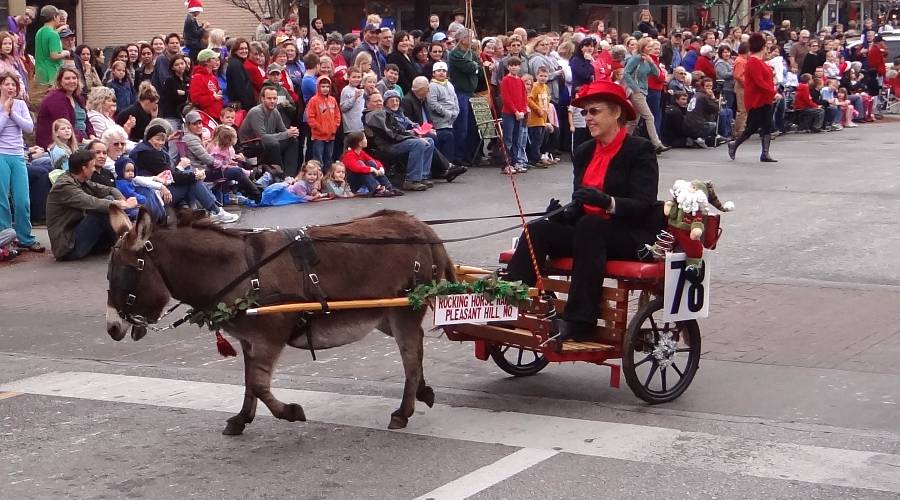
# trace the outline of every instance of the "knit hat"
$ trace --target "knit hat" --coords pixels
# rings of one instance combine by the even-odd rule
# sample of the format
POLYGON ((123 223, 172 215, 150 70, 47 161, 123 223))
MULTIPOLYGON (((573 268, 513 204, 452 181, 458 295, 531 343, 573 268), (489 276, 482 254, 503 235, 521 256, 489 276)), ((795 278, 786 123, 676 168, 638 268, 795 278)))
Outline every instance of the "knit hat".
POLYGON ((160 134, 167 135, 166 128, 161 125, 152 125, 146 129, 144 139, 147 140, 160 134))
POLYGON ((442 70, 447 71, 448 67, 447 63, 446 63, 442 61, 439 61, 433 64, 432 72, 442 70))
POLYGON ((712 181, 694 181, 695 186, 700 190, 705 192, 707 196, 707 199, 710 205, 723 212, 728 212, 733 210, 735 206, 732 201, 727 201, 722 203, 715 193, 714 187, 712 181))
POLYGON ((391 98, 395 98, 400 99, 400 95, 397 91, 393 90, 387 90, 384 94, 383 98, 385 103, 391 98))
POLYGON ((220 58, 220 54, 215 50, 207 48, 200 51, 197 56, 198 63, 204 63, 212 59, 220 58))
POLYGON ((124 169, 126 165, 130 163, 133 164, 133 160, 128 156, 122 154, 115 162, 115 171, 117 179, 122 179, 124 176, 124 169))
POLYGON ((202 0, 186 0, 185 4, 189 13, 199 12, 203 12, 202 0))

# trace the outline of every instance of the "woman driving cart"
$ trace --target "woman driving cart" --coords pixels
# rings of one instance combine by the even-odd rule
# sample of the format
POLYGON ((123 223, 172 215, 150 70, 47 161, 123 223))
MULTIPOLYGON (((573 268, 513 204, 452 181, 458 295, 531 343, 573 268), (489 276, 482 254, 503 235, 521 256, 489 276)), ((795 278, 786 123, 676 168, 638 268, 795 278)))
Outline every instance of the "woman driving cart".
MULTIPOLYGON (((571 105, 581 108, 592 139, 577 146, 573 154, 574 174, 573 201, 560 215, 529 224, 527 229, 538 265, 543 265, 547 258, 573 257, 571 285, 564 313, 555 323, 559 333, 554 340, 586 340, 593 337, 600 311, 602 287, 607 259, 638 260, 638 249, 654 241, 655 236, 664 225, 663 213, 656 208, 658 187, 658 166, 654 146, 647 139, 627 135, 625 124, 637 116, 622 87, 607 81, 597 81, 583 87, 571 105)), ((534 286, 537 279, 528 246, 528 237, 522 235, 507 268, 505 279, 519 280, 534 286)))

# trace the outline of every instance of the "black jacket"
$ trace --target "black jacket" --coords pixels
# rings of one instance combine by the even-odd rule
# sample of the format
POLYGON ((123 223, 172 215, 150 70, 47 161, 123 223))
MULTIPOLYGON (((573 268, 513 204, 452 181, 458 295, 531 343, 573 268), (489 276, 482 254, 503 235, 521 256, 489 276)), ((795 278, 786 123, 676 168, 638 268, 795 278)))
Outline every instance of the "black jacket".
MULTIPOLYGON (((664 224, 657 200, 659 177, 657 158, 654 147, 648 139, 632 136, 626 136, 618 153, 610 162, 604 180, 604 187, 603 191, 614 198, 615 210, 613 218, 625 223, 632 238, 638 242, 651 242, 664 224)), ((581 188, 584 174, 593 157, 596 141, 587 141, 576 148, 574 155, 574 190, 581 188)))
POLYGON ((404 115, 414 122, 421 124, 425 122, 431 122, 427 107, 423 106, 423 102, 412 93, 407 93, 401 100, 400 105, 404 115), (425 115, 423 119, 423 110, 425 115))
POLYGON ((233 54, 229 59, 226 71, 227 95, 230 103, 239 103, 244 111, 248 111, 257 104, 253 88, 244 66, 244 61, 233 54))
POLYGON ((685 119, 687 112, 686 108, 682 108, 676 105, 669 105, 666 109, 663 121, 662 135, 662 139, 665 144, 675 147, 685 147, 688 131, 685 126, 685 119))
POLYGON ((404 95, 411 92, 413 78, 420 75, 411 59, 409 59, 399 52, 394 51, 387 56, 387 63, 391 63, 397 65, 399 69, 399 78, 397 84, 402 88, 404 95))

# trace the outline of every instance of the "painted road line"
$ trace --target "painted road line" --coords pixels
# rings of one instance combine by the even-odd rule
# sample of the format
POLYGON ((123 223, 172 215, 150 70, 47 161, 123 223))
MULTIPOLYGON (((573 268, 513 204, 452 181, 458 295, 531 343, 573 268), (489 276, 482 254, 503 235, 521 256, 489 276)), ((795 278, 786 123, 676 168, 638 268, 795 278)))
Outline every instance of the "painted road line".
POLYGON ((11 398, 20 394, 14 392, 0 392, 0 400, 11 398))
MULTIPOLYGON (((419 404, 420 410, 410 420, 409 428, 401 432, 433 437, 524 448, 538 448, 582 455, 769 478, 900 493, 900 455, 783 443, 648 426, 439 405, 430 410, 419 404)), ((124 403, 237 413, 243 398, 243 386, 100 373, 65 372, 47 374, 2 385, 0 390, 124 403)), ((274 389, 276 396, 283 401, 301 403, 309 420, 326 423, 385 430, 391 412, 397 408, 399 401, 391 398, 288 389, 274 389)), ((259 404, 259 414, 267 414, 264 405, 259 404)))
POLYGON ((554 456, 560 452, 554 450, 527 448, 523 448, 497 461, 476 470, 425 494, 414 500, 463 500, 480 492, 541 462, 554 456))

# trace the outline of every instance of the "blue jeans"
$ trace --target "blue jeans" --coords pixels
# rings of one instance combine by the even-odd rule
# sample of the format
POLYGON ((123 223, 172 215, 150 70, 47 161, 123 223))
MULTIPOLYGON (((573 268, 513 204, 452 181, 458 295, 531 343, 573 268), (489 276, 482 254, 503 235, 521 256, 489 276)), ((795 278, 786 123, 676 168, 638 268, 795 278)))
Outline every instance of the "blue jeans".
POLYGON ((654 118, 654 122, 657 133, 657 135, 661 135, 661 130, 663 114, 661 109, 662 97, 661 91, 655 90, 648 90, 647 99, 646 97, 647 103, 654 118))
POLYGON ((35 160, 27 166, 29 193, 31 212, 31 217, 33 221, 44 221, 46 214, 46 201, 49 193, 52 186, 48 176, 49 172, 53 170, 52 162, 47 154, 35 160))
POLYGON ((322 167, 323 174, 327 174, 331 167, 333 156, 333 151, 334 141, 312 140, 312 158, 320 162, 322 167))
POLYGON ((787 131, 785 122, 786 104, 785 99, 782 98, 778 100, 774 106, 774 122, 776 130, 777 130, 783 133, 787 131))
POLYGON ((194 181, 188 184, 174 184, 169 187, 172 197, 171 205, 175 206, 183 202, 192 203, 196 202, 204 209, 212 213, 218 212, 215 196, 212 193, 202 182, 194 181))
POLYGON ((79 260, 89 255, 95 251, 102 249, 106 246, 110 246, 115 242, 116 236, 110 224, 108 214, 97 212, 87 212, 80 222, 75 226, 72 238, 74 247, 59 260, 79 260))
POLYGON ((429 138, 414 138, 407 139, 390 146, 388 153, 396 155, 408 154, 406 170, 405 180, 412 182, 421 182, 427 172, 430 172, 434 149, 434 141, 429 138))
POLYGON ((469 102, 471 94, 457 91, 457 98, 460 112, 453 125, 456 158, 449 158, 452 163, 468 163, 471 158, 471 145, 472 139, 471 134, 476 133, 475 130, 470 129, 471 111, 469 102))
POLYGON ((443 128, 435 130, 436 135, 435 144, 436 149, 442 153, 450 162, 454 162, 456 159, 456 149, 454 131, 452 128, 443 128))
POLYGON ((387 177, 382 175, 366 174, 361 174, 349 171, 348 172, 348 181, 352 190, 355 192, 359 190, 359 188, 365 186, 368 190, 369 194, 374 194, 376 191, 379 185, 384 186, 385 189, 389 191, 394 188, 387 177))
POLYGON ((730 108, 724 107, 719 111, 718 124, 718 134, 724 137, 731 137, 732 133, 732 124, 734 117, 734 111, 730 108))
POLYGON ((504 137, 504 145, 506 146, 509 162, 513 165, 524 165, 527 161, 524 152, 527 139, 527 128, 525 125, 525 120, 516 120, 515 115, 503 114, 501 117, 501 125, 504 137))
POLYGON ((35 243, 35 238, 31 233, 30 204, 28 174, 25 160, 23 154, 16 155, 0 154, 0 230, 12 227, 16 229, 16 236, 22 246, 29 246, 35 243), (13 203, 15 210, 15 220, 13 224, 9 196, 10 191, 12 193, 13 203))
POLYGON ((542 126, 535 127, 527 127, 528 142, 527 151, 527 160, 533 163, 540 162, 541 158, 541 150, 546 134, 546 128, 542 126))

